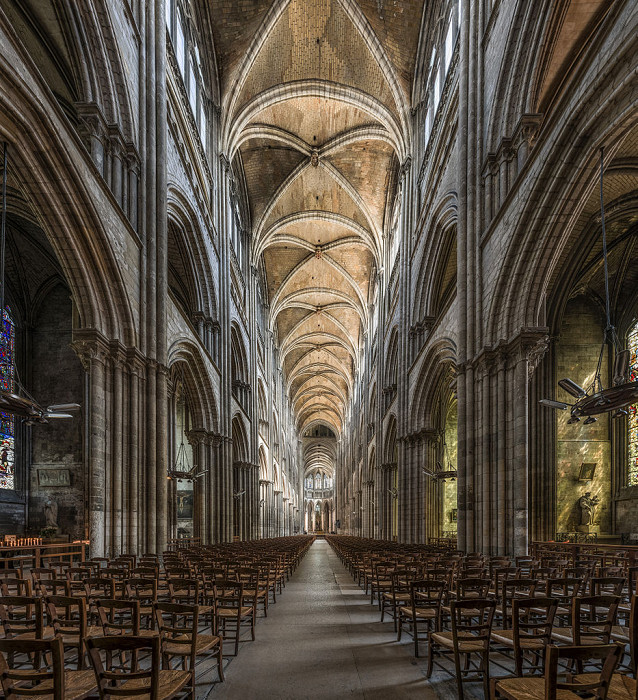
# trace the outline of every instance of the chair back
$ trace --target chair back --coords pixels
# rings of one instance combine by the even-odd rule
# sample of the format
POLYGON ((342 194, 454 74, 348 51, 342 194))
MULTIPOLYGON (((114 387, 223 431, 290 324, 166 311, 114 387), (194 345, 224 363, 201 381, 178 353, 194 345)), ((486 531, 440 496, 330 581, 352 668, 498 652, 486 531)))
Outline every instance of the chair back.
POLYGON ((618 607, 622 597, 613 595, 594 595, 574 598, 572 615, 573 637, 576 646, 594 640, 599 640, 601 644, 609 644, 612 628, 616 621, 618 607))
POLYGON ((411 603, 413 618, 416 618, 416 609, 430 608, 434 610, 438 630, 439 628, 440 614, 443 595, 446 589, 446 585, 444 581, 424 580, 410 582, 411 603))
POLYGON ((79 635, 80 639, 84 639, 86 635, 87 618, 86 609, 86 603, 83 598, 68 596, 49 596, 45 598, 47 610, 47 615, 54 630, 57 635, 79 635))
POLYGON ((95 673, 101 700, 108 698, 147 696, 152 700, 157 700, 159 696, 159 672, 161 660, 159 637, 146 637, 122 635, 89 638, 86 642, 90 660, 95 673), (142 669, 138 667, 137 659, 140 653, 150 651, 150 667, 142 669), (117 659, 117 668, 113 663, 113 659, 117 659))
POLYGON ((199 605, 191 605, 159 602, 154 604, 154 612, 161 643, 161 653, 165 656, 179 656, 189 659, 189 671, 194 669, 196 656, 199 614, 199 605))
POLYGON ((171 578, 168 583, 171 602, 176 603, 180 603, 190 605, 195 605, 199 603, 200 585, 199 580, 195 578, 183 578, 175 579, 171 578))
POLYGON ((158 595, 157 579, 153 578, 129 578, 126 582, 125 590, 126 596, 130 599, 139 601, 140 605, 152 605, 157 601, 158 595))
POLYGON ((590 693, 595 699, 606 700, 612 676, 622 657, 623 651, 623 646, 619 644, 591 645, 583 646, 563 646, 559 647, 549 644, 546 648, 545 683, 545 700, 557 700, 558 691, 569 691, 581 697, 586 693, 590 693), (571 682, 558 680, 558 660, 564 660, 581 664, 591 661, 602 661, 602 668, 599 674, 593 674, 593 680, 586 682, 571 682))
POLYGON ((627 582, 627 578, 621 576, 619 577, 592 577, 590 580, 590 595, 600 595, 605 594, 621 596, 627 582))
POLYGON ((224 608, 241 609, 244 605, 244 590, 243 583, 234 580, 227 579, 216 581, 214 585, 214 597, 216 608, 224 608))
POLYGON ((523 599, 513 598, 512 603, 512 627, 514 641, 520 645, 520 641, 526 639, 543 640, 545 644, 549 644, 551 640, 552 629, 558 605, 556 599, 545 597, 523 599))
POLYGON ((0 601, 0 619, 5 637, 10 638, 24 634, 32 634, 37 638, 42 638, 43 632, 43 610, 41 598, 29 596, 1 596, 0 601))
POLYGON ((473 599, 455 600, 450 603, 452 633, 455 649, 459 642, 466 641, 479 642, 484 649, 488 650, 496 604, 496 600, 471 598, 473 599))
POLYGON ((64 660, 62 640, 57 638, 49 640, 32 640, 0 639, 0 680, 6 700, 20 699, 24 697, 39 698, 51 697, 55 700, 59 700, 65 697, 64 660), (51 661, 51 667, 40 668, 41 659, 50 655, 51 661), (13 659, 16 655, 20 655, 20 668, 13 668, 13 659), (22 655, 26 656, 27 663, 32 664, 32 669, 25 668, 22 659, 22 655))
POLYGON ((97 608, 101 626, 105 635, 119 635, 126 634, 136 636, 140 634, 140 603, 136 600, 106 599, 101 599, 96 601, 97 608))
POLYGON ((507 628, 511 614, 512 606, 512 602, 515 597, 522 598, 526 598, 533 597, 537 583, 536 579, 526 578, 514 578, 510 579, 505 579, 501 581, 500 596, 500 600, 502 608, 503 627, 507 628))
POLYGON ((93 603, 97 599, 115 599, 115 582, 113 579, 101 577, 92 577, 85 580, 84 583, 86 594, 86 598, 89 603, 93 603))
POLYGON ((487 578, 459 578, 456 583, 456 592, 459 600, 470 598, 483 599, 487 597, 491 584, 491 579, 487 578))
POLYGON ((36 591, 42 598, 46 598, 48 596, 70 596, 69 582, 65 579, 57 578, 51 579, 40 579, 37 583, 36 591))
POLYGON ((31 585, 31 581, 28 579, 13 576, 15 577, 8 577, 0 579, 0 592, 2 596, 30 596, 32 592, 31 585))

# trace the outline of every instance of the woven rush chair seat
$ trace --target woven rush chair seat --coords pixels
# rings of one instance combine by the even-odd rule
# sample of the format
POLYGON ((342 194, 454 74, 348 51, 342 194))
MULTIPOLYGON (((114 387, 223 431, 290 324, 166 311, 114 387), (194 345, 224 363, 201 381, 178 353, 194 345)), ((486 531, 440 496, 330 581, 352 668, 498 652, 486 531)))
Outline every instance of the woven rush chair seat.
MULTIPOLYGON (((458 639, 458 651, 462 653, 466 653, 481 652, 485 650, 485 643, 480 640, 474 640, 468 637, 467 639, 460 637, 458 639)), ((442 631, 444 632, 435 632, 431 633, 431 639, 437 643, 451 650, 455 649, 454 648, 453 632, 442 631)))
MULTIPOLYGON (((224 618, 233 618, 237 617, 237 609, 226 608, 224 607, 219 607, 216 612, 219 617, 224 618)), ((240 611, 241 609, 240 615, 245 616, 249 614, 252 614, 253 608, 252 606, 241 606, 240 611)))
POLYGON ((440 631, 441 602, 446 584, 442 581, 423 580, 411 582, 410 587, 411 595, 409 605, 399 606, 398 629, 397 641, 401 640, 402 631, 406 627, 413 637, 415 658, 419 656, 419 641, 427 641, 429 631, 440 631), (425 627, 426 637, 419 637, 419 627, 425 627))
POLYGON ((199 611, 199 605, 160 603, 153 605, 156 618, 156 626, 159 632, 160 642, 160 649, 165 668, 171 668, 171 662, 174 658, 181 662, 182 669, 187 670, 190 675, 189 684, 190 696, 195 697, 195 665, 198 656, 209 654, 215 657, 220 680, 224 681, 223 668, 223 641, 221 636, 202 634, 198 631, 199 611))
POLYGON ((187 670, 161 669, 160 636, 148 637, 117 635, 86 640, 89 656, 101 695, 123 698, 132 697, 140 697, 141 691, 147 690, 149 695, 160 700, 167 700, 181 693, 190 680, 192 674, 187 670), (106 652, 108 659, 118 657, 121 664, 122 654, 128 653, 132 655, 129 667, 113 669, 102 661, 102 652, 106 652), (150 669, 140 669, 132 663, 138 652, 144 652, 151 651, 150 669))
POLYGON ((416 607, 413 612, 411 607, 406 606, 400 609, 400 613, 402 616, 411 619, 415 618, 424 619, 435 619, 437 616, 437 611, 432 608, 422 608, 416 607))
POLYGON ((14 698, 40 700, 48 696, 58 700, 79 700, 96 694, 96 679, 92 670, 73 671, 64 669, 62 640, 57 639, 24 641, 26 640, 0 640, 0 678, 5 697, 11 700, 14 698), (25 668, 23 663, 19 669, 12 668, 6 658, 5 653, 9 659, 17 654, 26 654, 33 664, 33 668, 25 668), (50 667, 40 667, 41 658, 50 659, 50 667), (33 687, 33 695, 29 692, 33 687))
MULTIPOLYGON (((498 698, 506 698, 509 700, 542 700, 546 699, 545 690, 546 683, 544 677, 527 677, 525 678, 517 678, 505 679, 498 681, 498 689, 499 693, 498 698)), ((555 696, 556 700, 575 700, 580 697, 570 690, 557 690, 555 696)))
POLYGON ((494 599, 476 599, 451 601, 451 632, 434 631, 429 634, 427 679, 431 677, 435 662, 435 656, 452 655, 454 660, 454 674, 439 663, 440 668, 447 671, 456 679, 458 697, 463 700, 464 696, 463 683, 472 680, 482 680, 485 697, 489 697, 489 666, 490 638, 496 604, 494 599), (472 654, 478 655, 478 665, 471 663, 472 654), (466 656, 463 664, 461 660, 462 653, 466 656))
MULTIPOLYGON (((608 694, 608 700, 636 700, 638 697, 638 681, 624 674, 614 673, 611 678, 608 694)), ((590 683, 596 678, 597 674, 587 673, 574 676, 575 683, 590 683)))
MULTIPOLYGON (((507 629, 505 630, 492 630, 491 641, 497 644, 513 645, 514 641, 514 629, 507 629)), ((545 648, 546 642, 540 638, 536 639, 532 637, 520 638, 520 645, 523 650, 541 650, 545 648)))
POLYGON ((601 698, 609 697, 607 695, 612 675, 622 656, 622 646, 615 644, 609 644, 585 647, 581 646, 556 647, 550 644, 546 649, 545 672, 544 677, 524 677, 492 679, 490 698, 510 700, 574 700, 583 696, 581 690, 585 693, 584 697, 601 698), (587 679, 578 684, 569 672, 564 679, 559 679, 559 659, 576 663, 580 665, 589 661, 595 660, 602 663, 602 670, 597 673, 587 674, 587 679))

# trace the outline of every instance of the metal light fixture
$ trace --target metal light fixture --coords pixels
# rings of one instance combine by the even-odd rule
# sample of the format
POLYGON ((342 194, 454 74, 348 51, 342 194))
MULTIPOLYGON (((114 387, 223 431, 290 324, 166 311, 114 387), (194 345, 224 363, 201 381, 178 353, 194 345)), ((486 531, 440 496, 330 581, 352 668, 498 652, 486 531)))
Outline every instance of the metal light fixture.
MULTIPOLYGON (((169 467, 167 479, 171 480, 174 479, 190 481, 194 481, 206 474, 209 470, 207 469, 196 472, 196 466, 191 466, 188 457, 184 440, 184 427, 182 426, 180 441, 173 465, 169 467)), ((186 406, 185 398, 183 393, 185 384, 182 366, 180 364, 180 385, 182 389, 178 402, 178 406, 186 406)))
POLYGON ((608 258, 603 190, 604 158, 604 149, 600 148, 600 200, 606 312, 606 326, 604 330, 602 344, 594 377, 590 385, 585 389, 569 378, 563 378, 558 383, 561 388, 577 400, 574 404, 546 399, 540 399, 539 404, 553 409, 562 410, 570 409, 570 417, 567 423, 574 424, 585 418, 584 425, 590 425, 598 420, 595 416, 611 412, 614 419, 628 415, 625 407, 638 402, 638 381, 627 381, 630 367, 630 350, 621 349, 616 330, 611 321, 609 283, 608 258), (612 386, 604 388, 602 380, 602 363, 607 344, 611 342, 615 351, 612 386))
POLYGON ((436 461, 435 466, 435 472, 425 467, 421 467, 423 472, 428 476, 436 480, 444 480, 449 479, 453 481, 457 478, 457 470, 453 468, 449 455, 445 438, 443 441, 443 458, 447 466, 446 470, 439 460, 436 461))

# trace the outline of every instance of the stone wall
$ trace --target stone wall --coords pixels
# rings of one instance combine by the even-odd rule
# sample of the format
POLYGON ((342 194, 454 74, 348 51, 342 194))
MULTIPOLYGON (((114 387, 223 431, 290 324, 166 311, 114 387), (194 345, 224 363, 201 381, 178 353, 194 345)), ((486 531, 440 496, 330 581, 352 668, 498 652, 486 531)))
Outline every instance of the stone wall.
MULTIPOLYGON (((557 444, 556 451, 557 477, 557 532, 574 532, 581 521, 581 510, 577 501, 588 491, 601 500, 595 515, 595 524, 600 526, 601 533, 611 533, 611 460, 609 430, 609 417, 603 414, 596 423, 586 425, 582 422, 568 425, 569 411, 557 411, 557 444), (581 463, 597 463, 592 481, 578 481, 581 463)), ((600 320, 593 307, 591 299, 579 296, 567 304, 560 340, 557 345, 556 377, 558 381, 566 376, 585 388, 592 383, 602 339, 602 328, 600 320)), ((573 397, 559 388, 556 400, 573 402, 573 397)), ((607 385, 608 367, 607 357, 605 353, 602 369, 603 382, 607 385)))
POLYGON ((45 526, 44 503, 50 497, 57 503, 59 532, 73 539, 86 538, 85 505, 85 478, 83 444, 85 407, 84 394, 84 375, 80 361, 70 346, 71 340, 72 306, 69 289, 59 284, 46 297, 39 308, 31 335, 31 385, 33 395, 46 406, 55 403, 80 403, 83 409, 71 419, 52 420, 46 425, 36 425, 31 428, 31 449, 29 474, 28 531, 36 535, 45 526), (42 473, 53 469, 70 471, 70 486, 44 486, 39 484, 45 479, 42 473))

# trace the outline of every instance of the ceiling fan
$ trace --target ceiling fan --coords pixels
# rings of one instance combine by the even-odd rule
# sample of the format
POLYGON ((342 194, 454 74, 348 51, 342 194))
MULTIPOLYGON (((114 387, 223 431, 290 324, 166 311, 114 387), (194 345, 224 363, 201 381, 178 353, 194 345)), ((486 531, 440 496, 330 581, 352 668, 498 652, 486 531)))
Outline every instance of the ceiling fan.
MULTIPOLYGON (((44 407, 34 399, 21 383, 17 374, 13 379, 13 383, 17 384, 18 394, 12 389, 0 389, 0 412, 21 417, 26 425, 44 424, 54 419, 70 419, 74 417, 74 413, 80 410, 80 404, 74 403, 55 404, 44 407)), ((6 238, 7 192, 7 162, 8 144, 4 141, 3 146, 2 181, 2 207, 0 221, 0 314, 4 314, 5 298, 5 260, 6 238)))
POLYGON ((542 399, 538 402, 545 407, 560 410, 571 409, 568 424, 578 423, 583 417, 586 425, 597 421, 596 415, 611 413, 614 419, 628 415, 625 407, 638 402, 638 381, 628 381, 630 374, 630 350, 621 348, 615 327, 611 323, 607 245, 606 235, 603 184, 604 167, 603 163, 604 149, 600 148, 600 200, 606 312, 606 326, 603 333, 603 339, 593 380, 588 387, 584 388, 569 378, 563 378, 557 384, 577 401, 573 404, 549 399, 542 399), (605 389, 602 380, 602 363, 608 342, 612 344, 615 350, 612 386, 605 389))

